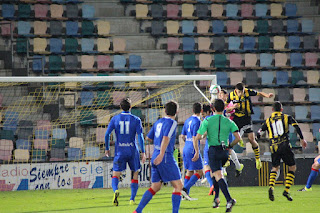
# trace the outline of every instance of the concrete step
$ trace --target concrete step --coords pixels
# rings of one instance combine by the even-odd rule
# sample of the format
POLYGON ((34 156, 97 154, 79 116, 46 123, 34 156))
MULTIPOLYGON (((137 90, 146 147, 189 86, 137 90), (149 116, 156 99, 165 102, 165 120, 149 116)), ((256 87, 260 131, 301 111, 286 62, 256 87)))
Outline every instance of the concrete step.
POLYGON ((155 43, 156 43, 154 38, 148 34, 143 34, 141 35, 132 35, 116 36, 117 38, 120 37, 126 39, 126 50, 130 51, 133 50, 154 50, 155 48, 155 43))
POLYGON ((319 13, 319 8, 315 6, 310 6, 310 5, 308 6, 304 6, 298 7, 297 15, 299 16, 312 15, 318 15, 319 13))
POLYGON ((304 15, 302 19, 306 19, 313 20, 313 24, 314 28, 313 27, 313 32, 318 33, 320 33, 320 15, 304 15))
POLYGON ((99 20, 105 20, 110 22, 110 33, 116 35, 122 34, 123 35, 133 34, 136 35, 140 33, 140 25, 138 21, 133 17, 111 17, 109 18, 99 17, 99 20))
POLYGON ((141 66, 142 68, 147 67, 166 67, 171 66, 171 56, 168 54, 167 54, 165 50, 150 50, 146 51, 134 51, 130 52, 133 54, 140 55, 142 58, 142 64, 141 66))
POLYGON ((91 5, 95 7, 95 16, 98 17, 123 17, 125 8, 124 5, 121 4, 120 1, 114 1, 90 0, 91 1, 86 1, 85 4, 91 5))
POLYGON ((169 67, 146 67, 146 70, 139 74, 146 75, 184 75, 185 73, 182 67, 171 67, 167 66, 169 67))

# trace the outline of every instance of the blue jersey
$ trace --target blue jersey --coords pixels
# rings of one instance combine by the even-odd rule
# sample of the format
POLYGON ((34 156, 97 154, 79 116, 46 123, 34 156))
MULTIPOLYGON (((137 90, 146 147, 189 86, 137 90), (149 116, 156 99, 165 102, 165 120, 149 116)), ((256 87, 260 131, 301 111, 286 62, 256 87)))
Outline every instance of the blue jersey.
MULTIPOLYGON (((185 144, 184 151, 187 150, 193 153, 194 149, 193 142, 193 136, 194 138, 197 134, 197 132, 201 124, 201 122, 200 118, 194 115, 193 115, 187 119, 184 124, 181 134, 186 136, 186 140, 185 144)), ((199 147, 200 141, 198 141, 198 145, 199 147)))
MULTIPOLYGON (((205 145, 203 153, 204 153, 204 160, 203 158, 204 162, 204 165, 209 165, 209 161, 208 152, 209 148, 208 144, 208 140, 206 137, 205 145)), ((213 115, 208 115, 210 116, 206 116, 205 119, 206 119, 212 116, 213 115)))
POLYGON ((154 150, 152 158, 152 162, 160 153, 160 150, 163 137, 166 136, 170 138, 170 141, 165 152, 167 156, 173 156, 173 155, 176 133, 177 122, 174 120, 168 117, 164 117, 155 122, 148 134, 147 137, 153 140, 154 144, 154 150))
POLYGON ((133 115, 129 112, 123 112, 118 115, 114 116, 111 120, 108 126, 106 133, 106 135, 110 135, 113 130, 115 130, 116 138, 115 149, 115 153, 130 155, 131 155, 132 151, 134 150, 138 150, 138 147, 136 141, 136 134, 141 134, 143 130, 142 129, 141 119, 134 115, 133 115))

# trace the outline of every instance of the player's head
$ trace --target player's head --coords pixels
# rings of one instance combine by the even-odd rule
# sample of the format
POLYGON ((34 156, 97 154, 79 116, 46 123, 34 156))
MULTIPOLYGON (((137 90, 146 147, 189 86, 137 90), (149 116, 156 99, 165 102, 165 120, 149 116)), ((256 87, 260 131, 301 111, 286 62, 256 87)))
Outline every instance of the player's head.
POLYGON ((236 84, 235 89, 236 92, 239 97, 243 95, 245 86, 244 85, 244 84, 240 82, 236 84))
POLYGON ((223 100, 221 99, 215 99, 214 104, 214 108, 216 112, 223 112, 224 108, 225 108, 225 104, 223 100))
POLYGON ((177 113, 178 107, 178 103, 174 101, 169 101, 169 102, 165 104, 165 111, 166 115, 171 116, 175 116, 177 113))
POLYGON ((226 101, 228 96, 228 94, 227 90, 223 89, 219 92, 218 97, 218 98, 223 100, 226 101))
POLYGON ((206 104, 203 105, 202 117, 204 117, 209 116, 211 112, 211 108, 210 105, 206 104))
POLYGON ((202 104, 199 102, 197 102, 193 104, 193 110, 194 114, 200 114, 202 110, 202 104))
POLYGON ((281 112, 283 110, 281 102, 277 101, 275 102, 274 102, 272 106, 272 110, 275 112, 281 112))
POLYGON ((129 111, 129 110, 131 107, 131 100, 128 98, 124 98, 120 103, 120 105, 121 109, 125 111, 129 111))

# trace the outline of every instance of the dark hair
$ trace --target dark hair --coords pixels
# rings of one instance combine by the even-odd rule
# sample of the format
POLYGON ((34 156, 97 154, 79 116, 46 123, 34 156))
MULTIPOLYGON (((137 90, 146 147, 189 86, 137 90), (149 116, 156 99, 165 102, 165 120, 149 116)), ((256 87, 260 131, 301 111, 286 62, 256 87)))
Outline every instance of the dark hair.
POLYGON ((131 107, 131 100, 128 98, 124 98, 120 103, 120 105, 121 109, 125 111, 129 111, 129 110, 131 107))
POLYGON ((197 102, 193 104, 193 111, 196 115, 197 114, 201 113, 202 108, 202 104, 199 102, 197 102))
POLYGON ((225 93, 223 94, 228 94, 227 90, 223 89, 221 89, 221 92, 225 93))
POLYGON ((223 100, 221 99, 215 99, 214 103, 214 107, 217 112, 222 112, 224 110, 225 106, 225 104, 223 100))
POLYGON ((178 103, 174 101, 169 101, 169 102, 165 104, 165 113, 170 116, 175 116, 177 112, 178 107, 178 103))
POLYGON ((203 112, 207 112, 206 113, 211 111, 211 109, 210 105, 206 104, 204 104, 203 107, 203 112))
POLYGON ((281 111, 282 107, 282 105, 280 101, 275 101, 277 102, 274 102, 272 106, 274 110, 274 111, 279 112, 281 111))
POLYGON ((240 82, 236 84, 235 88, 242 91, 244 88, 244 84, 240 82))

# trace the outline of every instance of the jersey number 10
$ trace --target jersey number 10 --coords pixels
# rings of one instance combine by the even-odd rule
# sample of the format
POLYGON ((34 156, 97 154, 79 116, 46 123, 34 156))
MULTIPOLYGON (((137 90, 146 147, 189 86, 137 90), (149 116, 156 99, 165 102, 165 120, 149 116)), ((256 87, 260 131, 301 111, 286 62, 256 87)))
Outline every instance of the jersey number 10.
POLYGON ((119 122, 120 128, 120 134, 129 134, 130 121, 121 121, 119 122))
POLYGON ((280 136, 284 134, 283 124, 282 120, 279 120, 275 121, 273 124, 272 122, 272 127, 274 136, 276 136, 280 135, 280 136))

